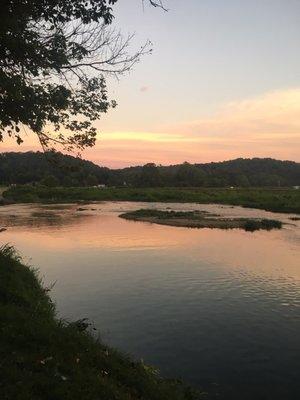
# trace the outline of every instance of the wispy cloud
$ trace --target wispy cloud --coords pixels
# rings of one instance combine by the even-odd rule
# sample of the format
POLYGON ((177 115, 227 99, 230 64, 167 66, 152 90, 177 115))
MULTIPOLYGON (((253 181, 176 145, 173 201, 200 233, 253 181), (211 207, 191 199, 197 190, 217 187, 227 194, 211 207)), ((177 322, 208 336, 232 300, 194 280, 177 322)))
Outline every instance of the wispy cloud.
POLYGON ((299 136, 300 132, 300 88, 290 90, 271 92, 255 98, 230 103, 225 105, 214 115, 208 118, 204 118, 194 121, 189 121, 180 125, 165 127, 165 131, 176 133, 180 132, 183 135, 187 137, 195 136, 199 138, 204 137, 234 137, 242 139, 246 134, 259 139, 262 135, 269 138, 284 137, 287 135, 299 136))
MULTIPOLYGON (((103 165, 117 167, 147 163, 151 161, 162 164, 179 163, 184 161, 197 162, 205 162, 229 159, 240 157, 270 157, 300 161, 300 88, 278 91, 264 94, 258 97, 234 102, 225 105, 214 115, 197 120, 185 122, 171 126, 160 126, 156 132, 130 132, 126 131, 114 132, 104 132, 100 135, 95 147, 84 152, 83 156, 103 165)), ((35 147, 33 140, 25 141, 25 146, 18 147, 9 142, 0 144, 1 150, 11 150, 24 151, 35 147)))
POLYGON ((89 150, 88 156, 113 166, 139 164, 150 161, 165 164, 182 162, 186 160, 193 162, 202 162, 222 160, 238 157, 272 157, 282 159, 290 159, 300 161, 300 88, 288 90, 271 92, 257 97, 230 103, 225 105, 214 115, 194 121, 189 121, 172 126, 161 126, 157 132, 124 132, 104 133, 94 152, 89 150))

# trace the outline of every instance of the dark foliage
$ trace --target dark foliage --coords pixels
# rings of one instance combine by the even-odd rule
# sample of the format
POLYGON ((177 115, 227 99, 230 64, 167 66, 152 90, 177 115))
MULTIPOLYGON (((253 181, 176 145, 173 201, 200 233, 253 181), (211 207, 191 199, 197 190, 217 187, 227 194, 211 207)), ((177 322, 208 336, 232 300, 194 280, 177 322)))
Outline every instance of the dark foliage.
MULTIPOLYGON (((94 145, 97 132, 92 123, 117 104, 109 99, 106 86, 106 76, 111 75, 117 76, 131 69, 134 64, 139 61, 140 56, 151 51, 149 41, 135 52, 127 51, 132 35, 125 37, 108 27, 113 20, 113 6, 119 0, 1 0, 0 48, 0 142, 8 136, 14 138, 18 144, 22 143, 26 128, 35 133, 44 149, 59 145, 69 150, 80 149, 94 145)), ((162 7, 162 4, 150 1, 153 6, 162 7)))
POLYGON ((245 222, 245 230, 247 231, 251 231, 251 232, 262 229, 267 230, 277 229, 281 229, 282 228, 282 224, 281 221, 275 220, 264 219, 260 220, 252 220, 250 219, 245 222))
POLYGON ((143 221, 174 226, 183 226, 192 228, 202 228, 235 229, 242 229, 253 232, 257 230, 262 230, 282 229, 282 222, 278 220, 245 218, 228 218, 209 213, 198 211, 168 211, 153 209, 138 209, 140 210, 131 211, 120 215, 121 218, 137 221, 143 221))
POLYGON ((117 188, 113 187, 104 189, 85 187, 72 188, 60 187, 49 187, 38 185, 34 186, 30 185, 23 185, 10 188, 3 193, 4 200, 2 200, 2 204, 11 202, 28 203, 38 202, 45 203, 64 203, 79 202, 102 201, 131 201, 140 202, 191 203, 197 203, 210 204, 208 203, 235 205, 268 210, 270 211, 290 213, 300 213, 300 190, 295 190, 291 188, 237 188, 233 189, 225 188, 136 188, 121 187, 117 188))
POLYGON ((0 155, 0 183, 5 184, 15 184, 40 183, 49 186, 90 186, 96 185, 99 183, 107 184, 109 182, 110 172, 109 168, 100 167, 90 162, 72 156, 64 155, 60 153, 50 152, 45 153, 41 152, 27 152, 25 153, 4 153, 0 155))
POLYGON ((190 187, 224 187, 228 186, 247 187, 271 187, 292 186, 300 184, 300 163, 289 161, 281 161, 268 158, 262 159, 259 158, 247 159, 240 158, 235 160, 214 163, 200 164, 191 164, 186 162, 180 165, 166 166, 156 166, 153 164, 148 164, 143 167, 132 167, 121 170, 115 172, 119 184, 125 181, 127 185, 136 186, 146 186, 150 187, 157 186, 190 187), (145 175, 145 167, 147 167, 147 180, 140 179, 145 175), (151 179, 149 176, 151 171, 151 179))
POLYGON ((22 184, 44 182, 50 182, 49 187, 54 185, 52 177, 56 178, 56 185, 69 186, 95 186, 99 184, 114 186, 145 187, 226 187, 230 186, 241 187, 281 187, 300 185, 300 163, 270 159, 238 159, 225 162, 193 165, 188 163, 165 167, 156 165, 152 163, 141 167, 135 167, 113 170, 104 167, 100 167, 91 162, 82 159, 53 152, 41 153, 26 152, 28 153, 1 153, 0 158, 0 184, 22 184))

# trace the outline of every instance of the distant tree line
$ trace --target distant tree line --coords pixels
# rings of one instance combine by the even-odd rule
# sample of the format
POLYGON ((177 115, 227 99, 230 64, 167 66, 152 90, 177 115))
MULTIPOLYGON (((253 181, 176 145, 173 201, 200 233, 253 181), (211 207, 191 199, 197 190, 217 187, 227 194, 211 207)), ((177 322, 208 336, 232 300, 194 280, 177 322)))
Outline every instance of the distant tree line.
POLYGON ((12 152, 0 154, 0 184, 43 184, 47 186, 94 186, 100 183, 108 184, 110 174, 110 170, 107 168, 100 167, 91 162, 75 157, 53 152, 27 152, 23 153, 12 152))
POLYGON ((236 186, 241 187, 258 186, 266 186, 275 187, 300 185, 300 163, 289 161, 281 161, 268 158, 238 159, 230 161, 202 164, 191 164, 187 162, 179 165, 161 166, 151 163, 141 166, 113 170, 105 167, 101 167, 89 161, 56 152, 33 152, 17 153, 11 152, 0 154, 0 184, 4 185, 15 184, 40 184, 48 186, 96 186, 100 184, 111 186, 156 187, 170 186, 177 187, 217 187, 236 186))

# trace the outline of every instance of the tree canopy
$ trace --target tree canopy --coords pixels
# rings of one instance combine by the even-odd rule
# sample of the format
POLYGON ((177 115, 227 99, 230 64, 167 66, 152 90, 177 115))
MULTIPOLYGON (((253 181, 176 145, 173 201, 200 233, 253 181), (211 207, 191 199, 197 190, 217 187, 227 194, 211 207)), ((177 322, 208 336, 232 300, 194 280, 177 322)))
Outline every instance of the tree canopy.
POLYGON ((203 164, 194 164, 184 163, 179 165, 159 166, 153 163, 149 163, 143 166, 133 167, 115 170, 99 166, 89 161, 56 152, 50 152, 44 153, 40 152, 14 153, 0 153, 0 185, 15 184, 33 184, 40 183, 49 186, 53 185, 66 186, 94 186, 100 184, 111 186, 156 187, 170 186, 175 187, 224 187, 233 186, 242 187, 255 186, 260 187, 269 186, 273 187, 284 186, 296 186, 300 184, 300 163, 270 159, 238 159, 224 162, 203 164), (53 176, 56 180, 54 184, 53 176))
MULTIPOLYGON (((96 130, 93 124, 97 120, 112 107, 116 107, 116 102, 108 98, 106 82, 107 75, 119 75, 131 69, 134 64, 139 61, 140 56, 151 51, 149 42, 145 43, 137 52, 130 53, 129 46, 132 35, 125 37, 110 27, 113 20, 113 7, 118 0, 2 0, 1 5, 0 44, 0 142, 7 136, 14 138, 18 144, 22 143, 27 127, 37 135, 43 148, 49 148, 56 144, 62 145, 66 150, 81 149, 95 144, 96 130)), ((151 5, 161 7, 163 3, 148 0, 151 5)))

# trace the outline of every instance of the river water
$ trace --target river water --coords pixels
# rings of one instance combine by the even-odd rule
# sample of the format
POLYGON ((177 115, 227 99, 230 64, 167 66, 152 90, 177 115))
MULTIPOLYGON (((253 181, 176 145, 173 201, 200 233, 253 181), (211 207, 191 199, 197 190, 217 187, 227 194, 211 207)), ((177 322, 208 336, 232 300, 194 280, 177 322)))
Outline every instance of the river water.
POLYGON ((236 207, 211 205, 110 202, 83 205, 15 205, 0 207, 0 227, 6 227, 7 231, 0 233, 0 242, 14 244, 27 263, 38 267, 46 285, 54 284, 52 291, 60 316, 71 320, 89 317, 104 341, 158 368, 164 376, 182 378, 193 386, 205 388, 216 399, 295 400, 300 398, 300 221, 291 221, 292 216, 236 207), (279 219, 285 222, 283 230, 248 232, 236 229, 232 230, 179 228, 125 220, 118 217, 119 213, 144 207, 163 209, 170 207, 175 210, 204 210, 227 216, 247 216, 279 219), (80 206, 85 211, 77 211, 80 206))

